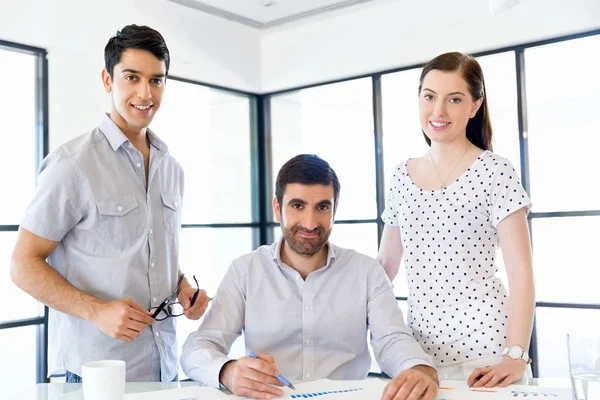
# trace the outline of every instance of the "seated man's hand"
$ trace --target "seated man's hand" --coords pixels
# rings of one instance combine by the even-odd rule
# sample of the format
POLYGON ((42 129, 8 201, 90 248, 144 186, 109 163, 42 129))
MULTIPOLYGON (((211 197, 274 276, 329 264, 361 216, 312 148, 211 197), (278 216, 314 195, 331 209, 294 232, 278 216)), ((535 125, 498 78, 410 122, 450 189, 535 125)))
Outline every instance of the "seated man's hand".
POLYGON ((131 342, 138 338, 147 325, 153 325, 156 321, 151 317, 151 313, 139 305, 129 298, 128 298, 97 304, 94 308, 93 314, 90 320, 102 330, 102 332, 111 337, 126 342, 131 342))
POLYGON ((273 357, 262 353, 256 353, 259 358, 257 359, 246 356, 238 360, 228 362, 222 367, 219 378, 220 382, 235 395, 259 399, 268 399, 285 395, 283 390, 270 385, 283 386, 283 384, 275 378, 280 374, 275 364, 273 357))
POLYGON ((384 391, 382 396, 382 400, 435 400, 439 387, 438 385, 437 372, 433 368, 423 365, 419 365, 403 371, 389 382, 384 391))

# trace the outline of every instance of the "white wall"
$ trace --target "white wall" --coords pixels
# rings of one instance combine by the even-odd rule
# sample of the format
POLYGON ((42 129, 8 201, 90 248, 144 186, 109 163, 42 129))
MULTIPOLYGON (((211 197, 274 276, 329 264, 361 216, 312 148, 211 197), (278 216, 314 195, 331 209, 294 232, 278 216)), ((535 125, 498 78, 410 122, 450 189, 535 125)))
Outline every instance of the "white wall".
POLYGON ((258 30, 203 13, 163 0, 0 0, 0 39, 45 48, 48 52, 49 67, 50 149, 54 149, 65 141, 93 128, 100 120, 101 112, 108 109, 108 98, 103 89, 100 74, 104 65, 103 52, 107 40, 125 25, 133 23, 150 26, 161 32, 169 47, 172 59, 170 74, 214 84, 254 92, 260 91, 260 34, 258 30))
POLYGON ((521 4, 495 16, 490 15, 487 0, 377 0, 371 2, 274 28, 264 32, 261 39, 261 55, 262 91, 267 92, 422 63, 443 52, 457 50, 469 53, 492 49, 600 28, 600 0, 522 0, 521 4))

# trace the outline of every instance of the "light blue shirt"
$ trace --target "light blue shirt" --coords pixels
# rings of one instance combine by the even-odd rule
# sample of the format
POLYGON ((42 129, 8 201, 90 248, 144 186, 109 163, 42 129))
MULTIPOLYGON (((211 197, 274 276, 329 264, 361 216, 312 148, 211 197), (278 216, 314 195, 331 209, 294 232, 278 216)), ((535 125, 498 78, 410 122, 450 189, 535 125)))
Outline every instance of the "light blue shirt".
MULTIPOLYGON (((166 145, 151 131, 147 130, 150 152, 148 183, 147 188, 143 157, 108 116, 104 115, 97 128, 68 142, 46 157, 40 168, 36 192, 23 220, 21 226, 39 236, 60 243, 48 258, 48 263, 74 287, 95 297, 107 301, 129 297, 146 309, 158 306, 175 288, 178 276, 178 251, 183 180, 183 169, 168 153, 166 145)), ((171 318, 146 328, 135 341, 126 343, 107 336, 91 322, 50 309, 49 322, 49 372, 63 368, 80 375, 82 363, 103 359, 119 359, 127 362, 127 381, 172 381, 178 372, 175 320, 171 318)))
POLYGON ((433 366, 432 358, 423 351, 407 328, 393 292, 392 286, 383 269, 375 260, 357 252, 328 244, 327 265, 309 274, 304 281, 299 273, 285 264, 280 257, 281 240, 270 246, 263 246, 251 253, 234 260, 220 286, 211 307, 198 330, 190 335, 184 344, 181 361, 184 372, 191 378, 207 385, 219 387, 219 371, 229 359, 226 355, 235 339, 244 332, 247 351, 265 352, 273 356, 281 373, 291 381, 313 380, 322 378, 339 379, 364 379, 367 375, 372 364, 367 342, 368 328, 371 333, 371 341, 376 359, 382 370, 393 377, 403 370, 419 364, 433 366))

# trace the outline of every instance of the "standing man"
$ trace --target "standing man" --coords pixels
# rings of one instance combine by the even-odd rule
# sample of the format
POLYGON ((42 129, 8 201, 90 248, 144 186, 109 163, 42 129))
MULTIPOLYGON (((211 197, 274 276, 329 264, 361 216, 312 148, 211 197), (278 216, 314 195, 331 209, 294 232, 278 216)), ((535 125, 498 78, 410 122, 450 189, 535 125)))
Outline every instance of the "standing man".
POLYGON ((234 260, 220 286, 211 308, 198 330, 190 335, 184 345, 181 363, 185 372, 192 379, 217 387, 221 384, 237 395, 258 398, 269 398, 283 395, 282 384, 275 378, 280 374, 293 381, 326 379, 366 379, 371 363, 366 336, 369 329, 375 357, 383 371, 393 378, 382 395, 383 400, 434 399, 438 389, 437 376, 431 357, 424 352, 405 325, 389 280, 376 260, 349 249, 340 248, 329 242, 340 190, 338 178, 327 162, 313 155, 299 155, 288 161, 278 173, 273 208, 282 230, 282 238, 270 246, 263 246, 251 253, 234 260), (232 360, 227 356, 232 343, 244 331, 247 352, 254 351, 258 356, 232 360))
MULTIPOLYGON (((127 381, 171 381, 177 378, 178 362, 175 317, 157 321, 148 310, 157 307, 176 290, 180 275, 178 246, 184 181, 182 167, 169 155, 166 144, 147 128, 160 106, 170 62, 169 51, 160 33, 146 26, 128 25, 109 40, 105 48, 105 67, 102 78, 106 92, 111 94, 112 104, 110 113, 104 115, 96 128, 66 143, 45 158, 40 168, 36 193, 23 218, 12 259, 11 276, 16 285, 49 307, 49 371, 65 368, 68 382, 81 382, 81 364, 98 359, 120 359, 127 363, 127 381)), ((187 318, 199 319, 209 303, 206 293, 190 286, 184 278, 177 293, 187 318)))

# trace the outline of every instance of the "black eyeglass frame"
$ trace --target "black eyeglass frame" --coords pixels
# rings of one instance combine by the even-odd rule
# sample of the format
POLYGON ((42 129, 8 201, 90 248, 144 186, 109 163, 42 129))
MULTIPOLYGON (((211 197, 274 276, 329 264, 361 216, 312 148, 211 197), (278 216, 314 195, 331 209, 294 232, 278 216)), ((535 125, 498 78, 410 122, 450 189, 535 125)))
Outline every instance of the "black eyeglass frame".
MULTIPOLYGON (((168 307, 166 311, 165 309, 170 304, 173 299, 177 297, 183 280, 185 276, 184 274, 180 274, 177 285, 174 291, 158 306, 154 312, 151 317, 160 321, 161 321, 169 317, 175 317, 183 315, 183 314, 176 315, 172 315, 168 309, 168 307), (160 319, 155 318, 164 310, 165 310, 167 317, 160 319)), ((190 307, 194 305, 199 293, 199 286, 194 274, 193 278, 197 286, 197 289, 190 303, 190 307)), ((153 309, 151 307, 150 311, 153 309)))
POLYGON ((172 299, 178 295, 180 288, 182 282, 184 278, 184 274, 180 274, 177 285, 174 291, 158 306, 154 312, 151 317, 154 319, 160 314, 171 301, 172 299))

